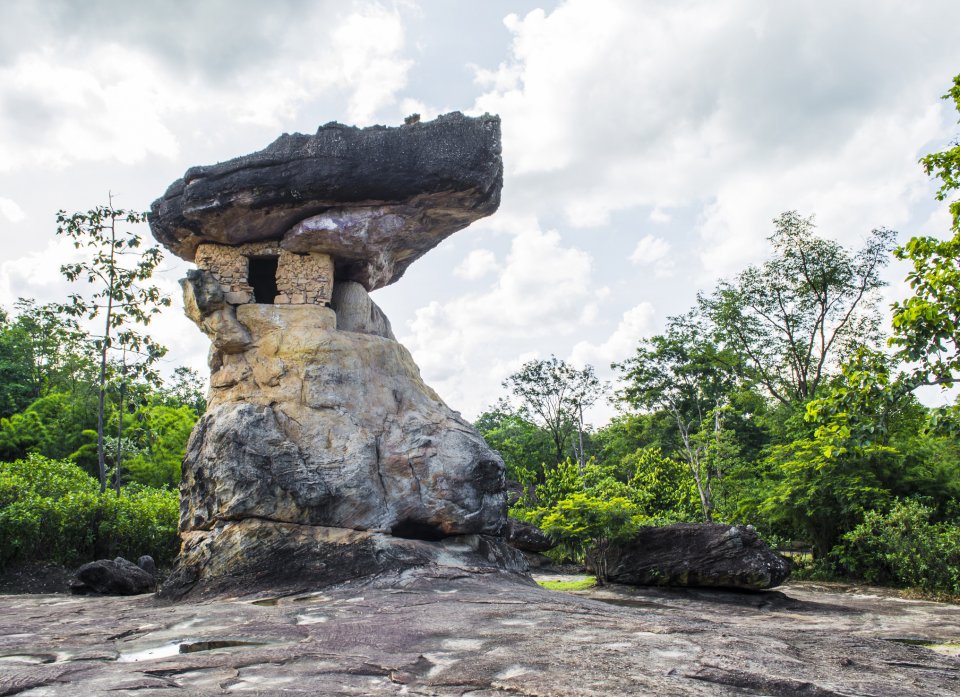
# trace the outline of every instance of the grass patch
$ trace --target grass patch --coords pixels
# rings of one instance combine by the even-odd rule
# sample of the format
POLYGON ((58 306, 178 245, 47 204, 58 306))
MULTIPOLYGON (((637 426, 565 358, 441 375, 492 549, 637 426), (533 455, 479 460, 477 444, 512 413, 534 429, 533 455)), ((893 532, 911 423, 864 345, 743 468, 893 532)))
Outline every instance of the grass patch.
POLYGON ((594 587, 597 583, 596 578, 592 576, 581 579, 569 581, 536 581, 540 586, 548 590, 557 591, 575 591, 586 590, 594 587))

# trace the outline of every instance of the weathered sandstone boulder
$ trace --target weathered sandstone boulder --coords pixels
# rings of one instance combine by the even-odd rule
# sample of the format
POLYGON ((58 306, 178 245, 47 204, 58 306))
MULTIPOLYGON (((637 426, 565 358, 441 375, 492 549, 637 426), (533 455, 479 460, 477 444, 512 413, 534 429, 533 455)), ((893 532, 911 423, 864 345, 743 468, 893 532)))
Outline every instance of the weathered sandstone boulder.
POLYGON ((668 526, 643 528, 630 542, 612 546, 606 556, 608 580, 615 582, 636 585, 710 587, 750 589, 766 589, 782 584, 792 571, 790 562, 770 549, 751 527, 714 524, 692 524, 682 523, 668 526))
POLYGON ((266 149, 216 165, 190 168, 151 208, 151 227, 156 238, 179 256, 192 261, 199 244, 207 242, 229 245, 279 239, 281 247, 293 252, 322 252, 337 258, 337 279, 358 281, 371 290, 396 281, 410 264, 455 231, 498 209, 502 184, 499 117, 486 115, 474 119, 455 112, 430 121, 393 128, 378 126, 361 129, 333 123, 320 127, 315 135, 284 134, 266 149))
POLYGON ((362 130, 331 124, 311 136, 284 136, 264 151, 212 167, 193 168, 152 206, 151 227, 158 240, 199 265, 182 282, 186 314, 211 339, 209 404, 188 442, 181 484, 181 554, 161 593, 168 597, 252 592, 264 588, 308 584, 317 587, 359 578, 391 577, 405 573, 523 573, 523 556, 507 544, 505 475, 502 459, 465 420, 424 383, 410 353, 395 340, 389 321, 367 291, 396 280, 407 266, 449 234, 497 208, 501 178, 498 118, 452 114, 427 124, 362 130))

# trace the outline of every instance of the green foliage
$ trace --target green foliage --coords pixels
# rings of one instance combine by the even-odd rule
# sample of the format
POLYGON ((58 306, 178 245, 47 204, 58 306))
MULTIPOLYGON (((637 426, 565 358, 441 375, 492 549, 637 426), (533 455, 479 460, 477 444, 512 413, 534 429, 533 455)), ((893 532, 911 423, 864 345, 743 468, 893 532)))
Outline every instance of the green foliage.
POLYGON ((553 580, 537 581, 538 585, 548 590, 566 592, 587 590, 597 585, 597 578, 592 576, 588 576, 585 578, 571 581, 553 580))
MULTIPOLYGON (((942 183, 936 195, 937 199, 942 201, 946 199, 950 192, 960 189, 960 143, 955 142, 953 147, 942 152, 934 153, 921 158, 920 162, 928 175, 938 177, 942 183)), ((953 85, 942 98, 953 101, 956 108, 960 113, 960 75, 953 77, 953 85)), ((953 230, 960 234, 960 199, 950 203, 950 210, 953 217, 953 230)))
POLYGON ((603 584, 607 579, 606 555, 611 544, 616 541, 626 539, 636 533, 643 519, 637 506, 625 498, 618 496, 607 498, 580 492, 564 498, 548 509, 541 509, 535 516, 538 525, 545 533, 569 546, 582 550, 588 562, 596 571, 598 583, 603 584))
POLYGON ((583 411, 596 402, 606 390, 606 386, 597 378, 592 367, 588 366, 580 370, 553 356, 548 360, 530 360, 502 383, 520 404, 521 414, 548 432, 554 444, 554 462, 561 462, 566 456, 568 443, 576 438, 574 445, 577 458, 581 464, 585 464, 583 411))
POLYGON ((548 433, 501 401, 496 406, 480 415, 474 425, 485 439, 489 446, 498 451, 505 462, 508 478, 526 485, 532 485, 543 480, 548 463, 553 465, 555 458, 554 445, 548 433))
POLYGON ((769 238, 774 250, 774 258, 764 264, 746 269, 731 282, 722 282, 712 294, 699 296, 700 310, 708 317, 727 345, 742 358, 745 374, 785 405, 814 398, 840 352, 852 344, 866 344, 878 339, 879 321, 874 292, 886 284, 880 277, 881 268, 888 263, 896 233, 885 229, 873 230, 861 251, 851 253, 836 242, 818 237, 813 233, 813 220, 789 210, 774 220, 775 233, 769 238))
POLYGON ((670 453, 686 464, 695 487, 704 520, 712 520, 724 472, 741 457, 739 441, 726 424, 731 417, 742 425, 746 423, 734 403, 735 398, 749 390, 742 384, 737 370, 738 357, 730 351, 721 349, 703 317, 692 313, 684 316, 669 318, 665 333, 641 342, 634 357, 621 364, 614 364, 621 372, 625 387, 618 395, 621 401, 637 409, 665 412, 671 416, 678 441, 670 453))
POLYGON ((663 456, 659 448, 652 447, 638 450, 627 456, 622 464, 622 469, 628 469, 634 472, 628 483, 634 501, 648 517, 668 519, 673 522, 698 520, 702 511, 695 482, 688 467, 683 463, 675 459, 663 456))
POLYGON ((31 455, 24 459, 0 464, 0 568, 17 560, 46 560, 72 565, 102 557, 123 556, 134 559, 143 554, 151 554, 159 564, 169 562, 177 552, 178 502, 176 492, 140 487, 129 487, 122 498, 99 493, 97 482, 73 463, 48 459, 38 455, 31 455))
POLYGON ((897 500, 886 513, 876 510, 866 513, 862 522, 843 536, 840 544, 833 551, 831 558, 846 574, 872 583, 911 587, 924 590, 960 594, 960 528, 953 522, 933 522, 934 510, 916 500, 897 500))
POLYGON ((181 466, 185 454, 187 441, 197 420, 196 412, 189 406, 170 406, 160 403, 149 403, 142 406, 127 418, 128 424, 125 430, 130 441, 130 448, 135 453, 124 463, 126 479, 140 484, 156 487, 176 487, 180 480, 181 466))
POLYGON ((876 351, 861 348, 842 368, 842 377, 835 381, 828 395, 807 404, 806 419, 813 429, 812 434, 787 444, 773 447, 768 458, 775 480, 760 510, 769 520, 780 523, 811 541, 817 557, 822 558, 833 548, 842 533, 856 525, 865 513, 890 498, 893 481, 902 471, 902 458, 899 452, 888 444, 891 418, 895 417, 907 393, 890 389, 890 363, 888 358, 876 351))
MULTIPOLYGON (((909 261, 913 267, 906 278, 914 295, 893 305, 893 334, 889 343, 899 348, 901 359, 916 364, 912 374, 913 385, 952 385, 960 368, 960 319, 960 268, 957 263, 960 253, 960 198, 950 203, 954 236, 947 241, 928 236, 914 237, 894 252, 897 258, 909 261)), ((960 144, 955 143, 950 149, 923 157, 920 161, 926 173, 942 180, 936 197, 943 202, 951 192, 960 189, 960 144)), ((952 101, 960 113, 960 75, 953 78, 953 85, 944 98, 952 101)))

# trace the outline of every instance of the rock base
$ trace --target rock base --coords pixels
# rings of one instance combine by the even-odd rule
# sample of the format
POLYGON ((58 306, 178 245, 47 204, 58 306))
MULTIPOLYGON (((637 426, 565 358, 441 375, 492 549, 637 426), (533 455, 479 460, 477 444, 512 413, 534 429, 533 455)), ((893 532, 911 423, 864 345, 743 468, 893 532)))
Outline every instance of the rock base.
POLYGON ((419 585, 420 580, 494 574, 506 575, 526 583, 532 583, 527 574, 527 564, 522 554, 498 538, 482 535, 463 535, 432 541, 400 538, 381 533, 248 519, 226 523, 208 531, 198 531, 182 534, 183 544, 176 566, 158 593, 160 598, 172 600, 251 595, 267 591, 274 595, 320 589, 348 582, 379 587, 406 587, 419 585))

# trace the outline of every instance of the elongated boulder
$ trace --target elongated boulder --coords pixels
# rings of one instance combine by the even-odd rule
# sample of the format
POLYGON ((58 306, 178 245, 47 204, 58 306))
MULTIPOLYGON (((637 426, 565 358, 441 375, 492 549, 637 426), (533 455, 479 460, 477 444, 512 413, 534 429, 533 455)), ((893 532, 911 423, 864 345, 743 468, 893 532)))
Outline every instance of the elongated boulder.
POLYGON ((680 586, 733 588, 757 590, 771 588, 781 584, 788 578, 791 570, 790 562, 769 548, 751 527, 714 524, 681 524, 644 528, 630 541, 612 546, 606 556, 607 576, 610 581, 641 586, 680 586))

